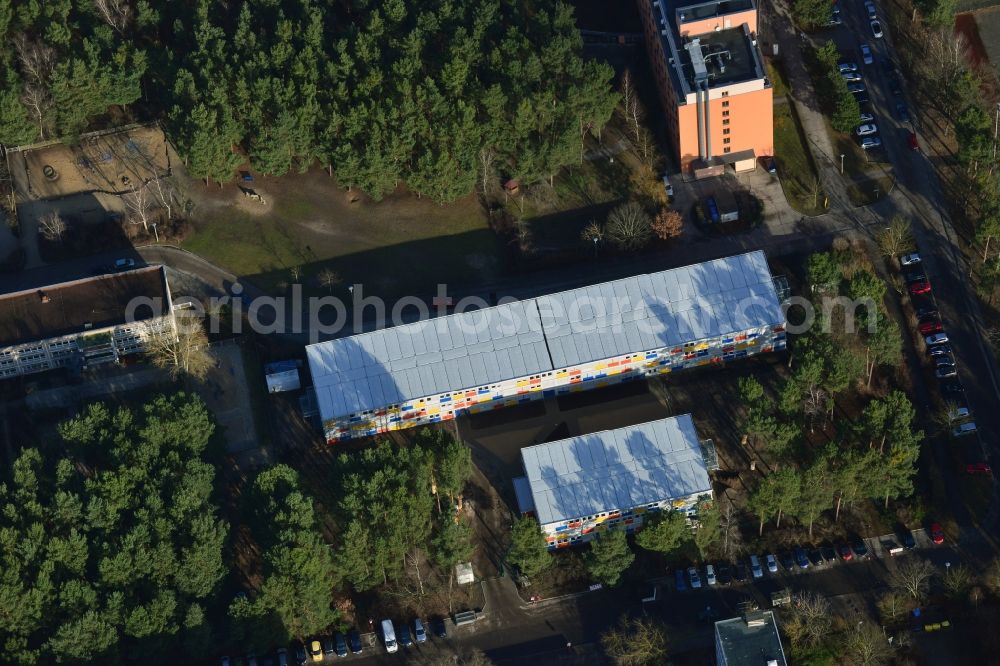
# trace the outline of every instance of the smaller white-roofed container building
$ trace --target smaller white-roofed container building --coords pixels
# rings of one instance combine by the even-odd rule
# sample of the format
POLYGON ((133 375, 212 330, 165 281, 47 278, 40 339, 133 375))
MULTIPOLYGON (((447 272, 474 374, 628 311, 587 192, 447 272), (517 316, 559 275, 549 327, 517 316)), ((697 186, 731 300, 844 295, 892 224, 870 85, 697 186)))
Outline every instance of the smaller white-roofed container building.
POLYGON ((461 413, 500 408, 546 396, 582 390, 687 368, 719 363, 785 347, 785 319, 764 254, 758 251, 683 267, 342 338, 308 346, 307 357, 326 439, 332 442, 453 418, 461 413))
POLYGON ((640 527, 645 515, 665 510, 692 512, 699 501, 711 497, 711 483, 703 450, 690 414, 528 447, 521 450, 525 476, 513 480, 522 513, 533 515, 538 519, 550 549, 556 549, 589 540, 596 533, 617 527, 632 531, 640 527))

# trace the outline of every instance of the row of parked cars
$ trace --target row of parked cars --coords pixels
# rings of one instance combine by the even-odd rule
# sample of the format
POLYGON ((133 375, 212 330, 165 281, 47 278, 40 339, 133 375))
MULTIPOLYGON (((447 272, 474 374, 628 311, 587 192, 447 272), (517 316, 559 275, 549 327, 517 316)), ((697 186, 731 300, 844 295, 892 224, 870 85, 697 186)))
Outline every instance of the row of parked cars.
MULTIPOLYGON (((947 403, 952 436, 959 437, 976 434, 977 427, 965 399, 963 386, 957 378, 958 372, 952 348, 952 342, 944 328, 933 297, 931 285, 923 269, 920 254, 913 253, 899 257, 904 277, 911 295, 919 332, 923 335, 928 355, 932 362, 942 395, 947 403)), ((988 466, 980 466, 967 470, 989 472, 988 466)))
MULTIPOLYGON (((363 647, 361 633, 353 629, 346 633, 337 632, 331 636, 319 637, 310 640, 305 644, 298 643, 292 646, 291 655, 287 648, 278 648, 274 654, 258 657, 253 654, 233 659, 227 656, 221 657, 221 666, 306 666, 309 662, 320 663, 333 656, 346 657, 349 653, 362 655, 363 647)), ((414 620, 412 627, 407 623, 399 624, 398 631, 391 620, 383 620, 380 626, 380 636, 387 651, 391 653, 398 651, 399 646, 407 647, 428 641, 428 625, 431 633, 439 638, 448 638, 447 629, 443 618, 432 618, 427 626, 420 618, 414 620)))
MULTIPOLYGON (((768 574, 791 573, 838 562, 863 561, 871 556, 864 539, 857 538, 849 542, 808 547, 800 546, 793 549, 763 556, 752 555, 745 561, 715 563, 707 564, 703 571, 696 567, 675 570, 675 586, 678 591, 731 584, 764 577, 768 574)), ((893 541, 882 542, 891 556, 896 554, 895 549, 910 550, 917 546, 912 532, 904 529, 897 534, 898 545, 893 541)), ((930 524, 928 533, 932 542, 939 545, 945 541, 943 531, 939 523, 930 524)))

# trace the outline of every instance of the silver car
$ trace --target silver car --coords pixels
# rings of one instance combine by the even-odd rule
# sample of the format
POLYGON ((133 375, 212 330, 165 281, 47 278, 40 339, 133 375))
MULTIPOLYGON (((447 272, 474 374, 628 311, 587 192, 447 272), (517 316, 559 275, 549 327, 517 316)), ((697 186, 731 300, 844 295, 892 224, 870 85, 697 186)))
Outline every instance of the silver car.
POLYGON ((858 127, 856 131, 856 135, 860 137, 863 136, 868 136, 873 135, 878 133, 878 127, 873 123, 868 124, 864 124, 858 127))
POLYGON ((879 147, 881 146, 881 142, 880 138, 876 137, 865 137, 860 144, 862 149, 867 150, 879 147))
POLYGON ((882 28, 880 22, 877 20, 872 20, 870 24, 871 29, 873 34, 875 38, 883 38, 883 33, 882 28))
POLYGON ((855 71, 850 71, 848 72, 841 72, 841 75, 846 82, 858 82, 863 80, 861 74, 855 71))

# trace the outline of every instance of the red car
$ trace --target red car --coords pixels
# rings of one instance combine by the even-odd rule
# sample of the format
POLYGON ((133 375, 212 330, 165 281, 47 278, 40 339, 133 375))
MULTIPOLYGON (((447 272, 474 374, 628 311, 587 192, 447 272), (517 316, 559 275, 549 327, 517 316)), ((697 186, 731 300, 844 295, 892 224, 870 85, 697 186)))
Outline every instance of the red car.
POLYGON ((982 473, 985 474, 991 474, 992 471, 990 465, 986 463, 976 463, 974 464, 968 464, 966 467, 966 472, 970 474, 982 473))
POLYGON ((927 281, 917 281, 919 282, 914 282, 909 285, 909 290, 912 295, 923 295, 931 292, 931 284, 927 281))
POLYGON ((943 531, 939 523, 931 523, 929 531, 929 535, 933 543, 937 545, 943 544, 944 540, 944 536, 943 531))
POLYGON ((853 560, 853 552, 848 544, 843 544, 838 547, 838 553, 840 557, 844 562, 853 560))
POLYGON ((939 321, 928 321, 919 324, 919 331, 923 334, 927 335, 928 334, 940 332, 943 330, 943 324, 939 321))
POLYGON ((919 146, 916 134, 911 131, 908 137, 908 142, 911 150, 915 151, 919 150, 919 146))

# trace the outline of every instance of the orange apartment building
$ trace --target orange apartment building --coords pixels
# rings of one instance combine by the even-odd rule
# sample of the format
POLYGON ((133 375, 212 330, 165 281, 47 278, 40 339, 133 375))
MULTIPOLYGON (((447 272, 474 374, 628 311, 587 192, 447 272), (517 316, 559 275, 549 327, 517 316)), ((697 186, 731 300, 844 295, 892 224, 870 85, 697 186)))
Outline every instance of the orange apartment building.
POLYGON ((666 117, 668 141, 682 172, 699 178, 722 174, 728 166, 737 171, 753 170, 759 158, 773 155, 773 92, 757 42, 757 8, 754 0, 714 0, 707 2, 684 0, 637 0, 644 29, 647 50, 666 117))

